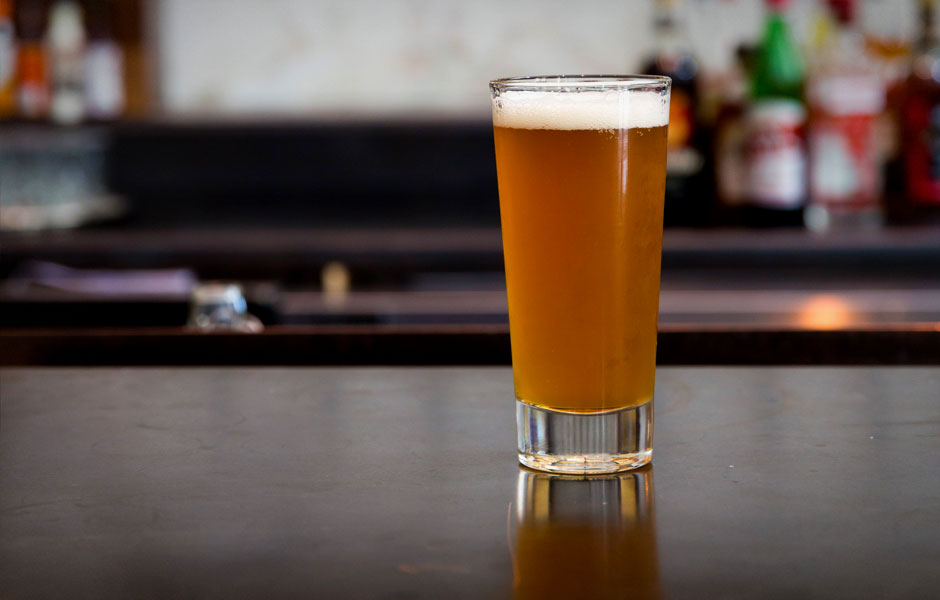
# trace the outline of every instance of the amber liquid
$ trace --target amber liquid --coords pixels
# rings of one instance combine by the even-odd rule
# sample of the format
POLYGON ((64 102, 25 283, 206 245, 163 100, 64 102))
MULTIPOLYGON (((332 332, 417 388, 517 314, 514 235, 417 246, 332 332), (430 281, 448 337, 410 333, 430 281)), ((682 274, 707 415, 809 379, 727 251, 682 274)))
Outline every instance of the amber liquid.
POLYGON ((667 127, 615 130, 536 130, 494 127, 516 397, 524 402, 552 409, 577 412, 611 410, 641 405, 653 398, 661 252, 667 127))

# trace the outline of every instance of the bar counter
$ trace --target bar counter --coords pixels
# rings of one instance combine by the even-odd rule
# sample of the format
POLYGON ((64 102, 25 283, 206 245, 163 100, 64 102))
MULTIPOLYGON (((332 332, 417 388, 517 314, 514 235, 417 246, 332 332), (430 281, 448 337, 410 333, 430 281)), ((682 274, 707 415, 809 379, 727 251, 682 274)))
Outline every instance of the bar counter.
POLYGON ((553 598, 928 598, 940 595, 940 368, 823 368, 660 368, 657 376, 655 454, 652 467, 613 478, 559 479, 521 469, 516 462, 512 376, 509 368, 319 368, 6 368, 0 373, 0 598, 553 598))

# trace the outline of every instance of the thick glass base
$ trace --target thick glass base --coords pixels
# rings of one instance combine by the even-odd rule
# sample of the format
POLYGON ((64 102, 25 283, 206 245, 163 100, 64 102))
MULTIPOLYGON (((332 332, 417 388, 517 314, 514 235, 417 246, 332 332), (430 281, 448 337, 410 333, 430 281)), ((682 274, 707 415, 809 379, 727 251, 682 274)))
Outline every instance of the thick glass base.
POLYGON ((637 468, 650 462, 652 455, 652 431, 653 401, 637 407, 599 413, 577 413, 556 411, 534 406, 517 400, 517 424, 519 461, 523 464, 537 470, 559 473, 580 474, 612 473, 637 468))

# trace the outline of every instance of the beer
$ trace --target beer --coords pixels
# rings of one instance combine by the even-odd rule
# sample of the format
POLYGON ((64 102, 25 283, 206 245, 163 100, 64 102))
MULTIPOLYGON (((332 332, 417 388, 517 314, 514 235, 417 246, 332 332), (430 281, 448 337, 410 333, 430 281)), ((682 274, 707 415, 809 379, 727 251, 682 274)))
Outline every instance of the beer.
POLYGON ((494 103, 494 130, 516 396, 522 402, 549 409, 573 412, 605 411, 642 405, 652 398, 654 384, 668 110, 668 93, 608 91, 569 93, 504 92, 494 103))

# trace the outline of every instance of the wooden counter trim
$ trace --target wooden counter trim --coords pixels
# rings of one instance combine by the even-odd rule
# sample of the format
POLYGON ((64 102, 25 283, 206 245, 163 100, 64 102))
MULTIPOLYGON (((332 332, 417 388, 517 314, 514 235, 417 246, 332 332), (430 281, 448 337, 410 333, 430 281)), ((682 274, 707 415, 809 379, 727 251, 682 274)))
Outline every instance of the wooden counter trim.
MULTIPOLYGON (((0 329, 0 365, 461 365, 508 365, 511 361, 509 334, 507 326, 483 324, 454 326, 442 325, 334 325, 269 327, 261 334, 197 333, 181 328, 87 329, 0 329)), ((660 328, 658 362, 662 365, 878 365, 940 365, 940 323, 903 323, 830 331, 748 327, 667 325, 660 328)))

